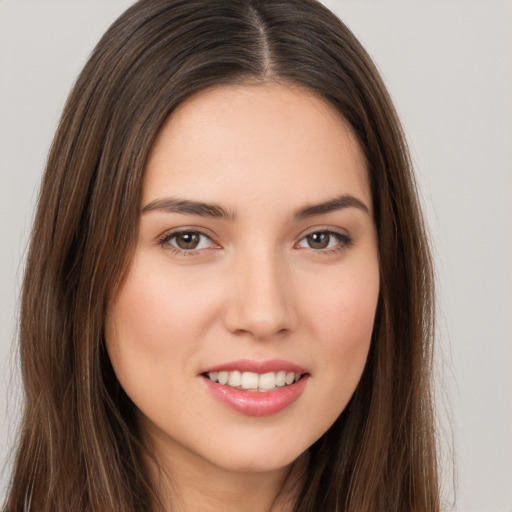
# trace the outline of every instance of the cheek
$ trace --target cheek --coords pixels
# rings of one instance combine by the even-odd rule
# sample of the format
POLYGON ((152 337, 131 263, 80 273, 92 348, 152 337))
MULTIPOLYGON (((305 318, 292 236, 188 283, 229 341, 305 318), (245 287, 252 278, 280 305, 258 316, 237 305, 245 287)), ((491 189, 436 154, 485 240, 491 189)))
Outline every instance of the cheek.
POLYGON ((158 261, 150 260, 147 264, 142 257, 140 261, 135 261, 108 313, 105 330, 107 348, 113 367, 120 382, 128 392, 133 383, 142 383, 160 378, 164 382, 169 382, 169 376, 183 370, 184 366, 193 362, 192 356, 215 312, 212 306, 215 300, 211 293, 200 293, 200 280, 184 279, 179 272, 169 276, 168 265, 159 265, 158 261))
POLYGON ((312 282, 305 288, 310 292, 302 295, 303 317, 308 333, 307 340, 310 359, 314 362, 311 383, 311 392, 309 405, 310 413, 303 425, 304 431, 310 434, 311 443, 327 431, 347 406, 359 382, 365 366, 371 342, 379 291, 379 279, 378 262, 372 259, 370 264, 359 269, 355 265, 350 272, 340 272, 338 268, 330 275, 317 276, 315 287, 312 282))
POLYGON ((149 262, 134 263, 109 312, 107 326, 117 333, 123 332, 122 340, 132 339, 146 349, 163 350, 169 347, 175 338, 189 337, 191 342, 195 338, 194 331, 200 331, 202 323, 201 319, 205 320, 212 309, 212 293, 208 293, 208 288, 201 285, 201 278, 192 279, 177 272, 171 274, 167 265, 150 260, 149 262))
POLYGON ((355 388, 364 368, 370 345, 379 293, 379 276, 378 263, 376 260, 337 279, 330 279, 323 283, 325 294, 320 287, 309 286, 308 290, 318 290, 307 295, 308 324, 313 339, 317 340, 317 345, 310 347, 319 361, 319 368, 332 387, 341 386, 340 375, 349 388, 355 388))
MULTIPOLYGON (((309 293, 309 308, 312 312, 316 327, 323 330, 329 339, 339 338, 343 333, 347 340, 354 338, 367 338, 372 333, 379 292, 379 285, 378 266, 376 262, 373 266, 367 267, 362 272, 353 272, 338 279, 332 279, 322 287, 316 287, 317 293, 309 293)), ((307 290, 315 290, 312 285, 307 290)))

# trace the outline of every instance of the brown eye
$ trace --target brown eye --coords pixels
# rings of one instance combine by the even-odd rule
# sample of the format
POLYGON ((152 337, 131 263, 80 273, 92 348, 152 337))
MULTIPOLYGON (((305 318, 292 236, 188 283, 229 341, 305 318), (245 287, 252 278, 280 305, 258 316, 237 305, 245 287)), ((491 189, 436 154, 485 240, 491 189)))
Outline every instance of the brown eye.
POLYGON ((190 231, 185 230, 181 231, 177 231, 165 234, 162 238, 159 239, 158 244, 164 248, 180 255, 197 255, 201 250, 220 248, 209 236, 200 231, 190 231))
POLYGON ((175 245, 179 248, 183 250, 192 250, 197 248, 200 242, 201 236, 198 232, 182 232, 174 235, 175 245))
POLYGON ((309 247, 313 249, 319 249, 317 250, 325 249, 329 246, 332 236, 329 232, 316 232, 306 236, 306 240, 309 247))
POLYGON ((350 235, 332 231, 326 230, 324 231, 320 231, 312 232, 301 239, 297 245, 300 248, 311 249, 320 253, 325 254, 340 251, 350 246, 352 242, 350 235))

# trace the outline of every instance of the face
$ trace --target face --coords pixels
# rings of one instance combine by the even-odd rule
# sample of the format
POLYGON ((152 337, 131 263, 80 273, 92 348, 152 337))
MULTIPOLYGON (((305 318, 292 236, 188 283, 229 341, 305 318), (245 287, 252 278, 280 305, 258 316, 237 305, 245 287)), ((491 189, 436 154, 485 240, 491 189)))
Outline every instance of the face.
POLYGON ((290 464, 329 428, 344 409, 360 379, 368 353, 379 290, 378 252, 367 172, 361 150, 349 127, 321 98, 297 88, 280 85, 235 85, 209 89, 184 102, 168 119, 153 146, 145 169, 138 240, 129 271, 107 314, 106 337, 108 352, 120 383, 137 408, 142 431, 166 459, 195 461, 228 471, 272 471, 290 464))

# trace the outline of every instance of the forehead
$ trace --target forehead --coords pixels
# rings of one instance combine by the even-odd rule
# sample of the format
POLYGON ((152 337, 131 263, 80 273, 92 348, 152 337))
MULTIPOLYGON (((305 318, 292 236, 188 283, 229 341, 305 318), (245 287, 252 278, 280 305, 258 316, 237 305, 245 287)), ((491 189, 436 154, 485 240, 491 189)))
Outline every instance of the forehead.
MULTIPOLYGON (((171 114, 161 130, 151 150, 146 166, 143 190, 143 201, 147 202, 168 195, 192 196, 196 199, 236 204, 237 198, 258 201, 265 207, 283 201, 283 193, 290 200, 301 203, 333 197, 337 194, 352 193, 371 206, 368 178, 365 160, 357 140, 351 129, 338 113, 322 98, 301 88, 272 83, 261 85, 237 85, 221 86, 202 91, 184 102, 171 114)), ((235 208, 243 205, 231 204, 235 208)))

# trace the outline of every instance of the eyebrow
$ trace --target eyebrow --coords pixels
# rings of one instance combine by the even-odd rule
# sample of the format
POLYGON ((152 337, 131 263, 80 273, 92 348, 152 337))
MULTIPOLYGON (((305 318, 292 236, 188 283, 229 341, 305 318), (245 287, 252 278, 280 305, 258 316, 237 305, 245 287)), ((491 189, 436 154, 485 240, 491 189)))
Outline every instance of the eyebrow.
POLYGON ((143 213, 157 210, 158 211, 163 211, 167 213, 176 213, 202 216, 205 217, 220 218, 230 220, 234 220, 235 216, 234 212, 229 211, 219 205, 201 202, 170 197, 167 198, 157 199, 147 204, 142 210, 143 213))
POLYGON ((332 212, 347 208, 356 208, 361 210, 368 214, 371 214, 368 206, 354 196, 347 194, 338 197, 319 204, 303 207, 296 212, 294 216, 297 219, 303 219, 318 215, 323 215, 332 212))
MULTIPOLYGON (((227 210, 221 206, 216 204, 170 197, 153 200, 142 209, 142 213, 153 211, 162 211, 168 213, 176 213, 223 219, 234 221, 236 217, 236 212, 227 210)), ((330 200, 317 204, 305 206, 296 211, 293 216, 296 220, 301 220, 312 216, 323 215, 346 208, 356 208, 370 214, 369 209, 362 201, 351 195, 345 194, 330 200)))

